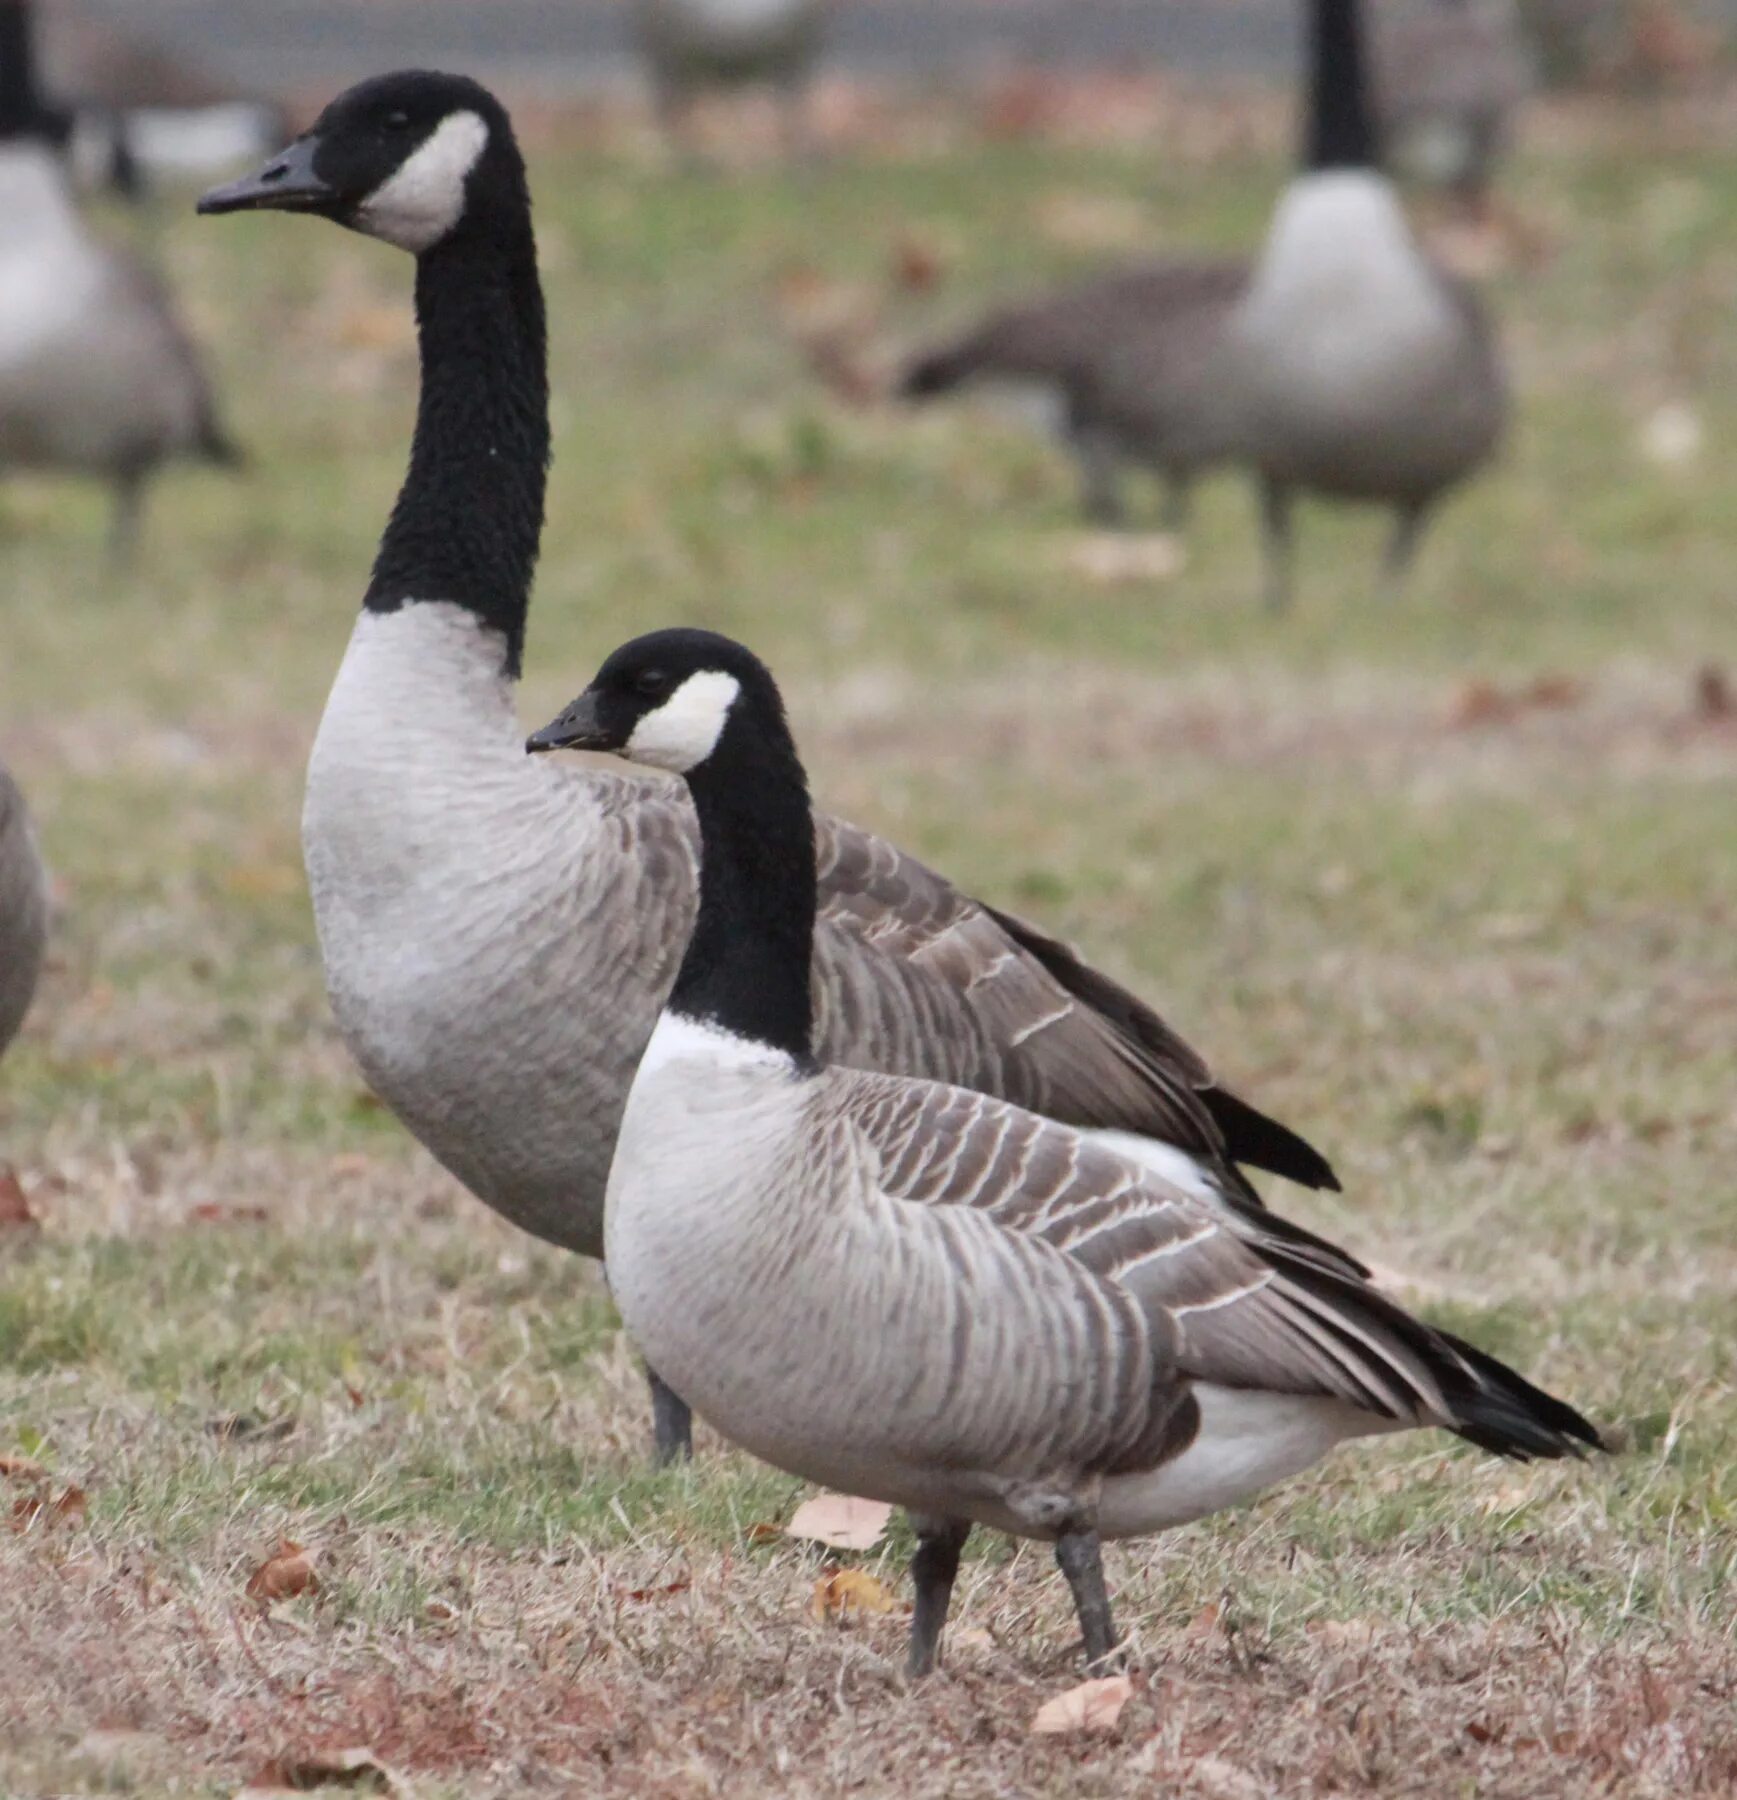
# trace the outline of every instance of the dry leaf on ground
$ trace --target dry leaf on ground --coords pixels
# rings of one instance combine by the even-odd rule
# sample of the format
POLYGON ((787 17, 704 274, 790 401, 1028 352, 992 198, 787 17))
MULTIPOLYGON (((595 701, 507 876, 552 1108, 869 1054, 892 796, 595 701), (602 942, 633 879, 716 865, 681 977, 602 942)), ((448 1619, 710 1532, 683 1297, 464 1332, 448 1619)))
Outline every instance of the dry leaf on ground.
POLYGON ((313 1568, 313 1554, 291 1539, 283 1538, 276 1551, 255 1570, 248 1580, 245 1591, 248 1597, 269 1602, 317 1591, 319 1584, 313 1568))
POLYGON ((864 1550, 874 1547, 884 1532, 893 1510, 889 1504, 845 1495, 823 1493, 804 1501, 796 1510, 786 1528, 789 1535, 818 1542, 837 1549, 864 1550))
POLYGON ((409 1795, 407 1784, 366 1746, 335 1749, 321 1749, 287 1755, 272 1761, 236 1793, 233 1800, 277 1800, 280 1796, 338 1787, 357 1791, 409 1795))
POLYGON ((46 1473, 44 1466, 30 1458, 19 1454, 0 1454, 0 1478, 23 1480, 35 1480, 45 1477, 46 1473))
POLYGON ((1108 1732, 1115 1729, 1123 1709, 1132 1693, 1132 1682, 1126 1674, 1086 1681, 1047 1701, 1034 1716, 1030 1729, 1037 1734, 1065 1734, 1081 1732, 1108 1732))
POLYGON ((8 1166, 0 1166, 0 1229, 13 1228, 34 1228, 38 1223, 29 1206, 26 1194, 14 1170, 8 1166))
POLYGON ((829 1568, 815 1584, 810 1607, 811 1616, 818 1622, 843 1617, 852 1613, 883 1614, 899 1610, 898 1602, 878 1580, 862 1571, 853 1569, 829 1568))
POLYGON ((12 1512, 13 1530, 22 1532, 39 1522, 75 1524, 83 1521, 87 1511, 87 1498, 83 1489, 69 1485, 52 1503, 42 1493, 22 1496, 14 1504, 12 1512))

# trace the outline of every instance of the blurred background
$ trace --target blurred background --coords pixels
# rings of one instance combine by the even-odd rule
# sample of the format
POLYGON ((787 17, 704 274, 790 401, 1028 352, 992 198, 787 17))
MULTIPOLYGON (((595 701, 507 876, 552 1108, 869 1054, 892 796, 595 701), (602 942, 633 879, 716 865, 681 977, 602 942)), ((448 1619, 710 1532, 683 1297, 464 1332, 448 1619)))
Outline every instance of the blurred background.
MULTIPOLYGON (((410 265, 395 251, 308 219, 196 220, 192 200, 364 73, 426 62, 498 83, 526 142, 551 324, 555 462, 521 707, 543 719, 630 633, 690 621, 745 637, 783 677, 819 797, 1064 936, 1162 1007, 1233 1083, 1322 1146, 1345 1177, 1344 1196, 1284 1194, 1289 1211, 1394 1271, 1421 1305, 1628 1430, 1635 1455, 1578 1490, 1560 1470, 1490 1471, 1425 1450, 1429 1479, 1357 1484, 1335 1463, 1260 1516, 1199 1527, 1183 1556, 1117 1563, 1126 1606, 1164 1632, 1222 1587, 1295 1668, 1327 1655, 1310 1620, 1398 1620, 1447 1649, 1407 1662, 1405 1767, 1430 1786, 1465 1658, 1511 1698, 1557 1653, 1529 1625, 1541 1595, 1642 1793, 1731 1750, 1730 1518, 1737 1515, 1737 1183, 1737 5, 1720 0, 1475 0, 1504 32, 1498 148, 1476 193, 1429 151, 1403 179, 1418 234, 1489 306, 1513 382, 1513 424, 1498 457, 1442 506, 1403 591, 1380 592, 1375 514, 1304 502, 1292 611, 1263 611, 1256 507, 1235 475, 1203 480, 1184 530, 1138 477, 1120 531, 1084 520, 1069 456, 993 393, 917 409, 894 394, 907 359, 1006 303, 1170 253, 1252 256, 1296 162, 1299 0, 837 0, 811 50, 746 90, 688 78, 644 16, 598 0, 42 0, 42 87, 73 114, 78 229, 154 283, 162 368, 213 410, 145 488, 132 529, 108 481, 0 458, 0 751, 37 821, 53 917, 33 1010, 0 1066, 0 1438, 91 1496, 89 1554, 70 1576, 26 1535, 0 1541, 0 1738, 43 1789, 71 1787, 69 1747, 92 1717, 202 1718, 201 1755, 236 1770, 261 1731, 223 1607, 278 1533, 351 1545, 309 1636, 260 1653, 318 1660, 322 1716, 346 1721, 345 1670, 387 1668, 402 1695, 435 1678, 398 1655, 464 1578, 546 1649, 572 1572, 530 1559, 568 1532, 628 1561, 609 1580, 662 1583, 605 1503, 639 1456, 642 1397, 593 1272, 512 1233, 442 1176, 360 1084, 329 1023, 296 837, 304 760, 405 461, 417 387, 410 265), (199 1663, 169 1608, 114 1598, 149 1567, 224 1646, 199 1663), (1510 1540, 1468 1551, 1458 1523, 1495 1505, 1510 1540)), ((657 1498, 700 1558, 782 1503, 761 1472, 719 1458, 657 1498)), ((546 1720, 503 1693, 474 1730, 534 1765, 546 1720)), ((1616 1779, 1589 1726, 1572 1771, 1527 1792, 1616 1779)), ((0 302, 35 264, 0 209, 0 302)), ((1382 41, 1454 0, 1377 0, 1382 41)), ((613 1695, 619 1740, 652 1731, 650 1689, 613 1695)), ((493 1680, 501 1639, 450 1646, 469 1682, 493 1680)), ((680 1685, 706 1632, 656 1648, 680 1685)), ((1354 1757, 1321 1792, 1364 1781, 1354 1757)))

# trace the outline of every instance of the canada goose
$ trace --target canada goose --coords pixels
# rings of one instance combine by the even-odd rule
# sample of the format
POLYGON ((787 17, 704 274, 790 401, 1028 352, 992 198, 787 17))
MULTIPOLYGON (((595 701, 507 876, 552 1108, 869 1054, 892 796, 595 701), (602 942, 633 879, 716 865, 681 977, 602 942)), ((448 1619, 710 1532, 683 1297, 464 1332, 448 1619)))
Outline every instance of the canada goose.
POLYGON ((218 420, 202 366, 160 283, 141 262, 91 233, 73 202, 59 153, 65 117, 44 103, 36 89, 28 9, 20 0, 0 0, 0 263, 0 464, 87 472, 108 479, 116 497, 111 546, 122 555, 133 545, 144 483, 163 462, 182 456, 229 464, 238 459, 218 420))
POLYGON ((691 938, 630 1090, 607 1190, 604 1246, 613 1292, 630 1336, 709 1422, 753 1454, 793 1474, 910 1509, 918 1534, 910 1672, 932 1668, 961 1547, 973 1522, 1052 1542, 1072 1589, 1090 1663, 1102 1665, 1116 1649, 1098 1540, 1156 1532, 1246 1499, 1353 1437, 1436 1425, 1510 1458, 1560 1457, 1600 1443, 1587 1420, 1481 1351, 1410 1317, 1329 1247, 1226 1224, 1223 1211, 1077 1132, 996 1098, 939 1083, 829 1065, 814 1035, 808 971, 816 917, 815 837, 803 773, 771 675, 740 644, 683 629, 644 636, 613 653, 581 696, 527 746, 612 752, 686 777, 700 824, 699 898, 691 938))
POLYGON ((784 108, 787 140, 792 148, 800 148, 804 94, 822 45, 831 0, 635 0, 633 15, 637 38, 648 66, 658 115, 670 140, 679 147, 687 144, 689 119, 694 100, 710 89, 768 83, 779 92, 784 108))
MULTIPOLYGON (((526 758, 513 706, 543 513, 549 447, 544 317, 524 168, 505 109, 479 85, 460 77, 407 72, 363 83, 333 102, 307 134, 256 175, 207 194, 203 212, 272 208, 320 214, 414 252, 423 384, 410 463, 313 750, 304 813, 304 849, 326 976, 337 1024, 375 1091, 460 1182, 525 1230, 593 1257, 603 1254, 603 1192, 626 1090, 674 974, 692 919, 696 829, 684 790, 603 767, 566 767, 526 758)), ((823 885, 815 971, 820 1043, 839 1061, 958 1080, 1080 1126, 1118 1132, 1129 1147, 1235 1208, 1260 1211, 1238 1162, 1314 1186, 1337 1184, 1315 1150, 1214 1083, 1206 1064, 1146 1006, 1032 927, 980 904, 880 838, 825 816, 816 823, 823 885)), ((660 1451, 687 1447, 686 1408, 655 1388, 660 1451)))
POLYGON ((41 967, 46 936, 48 909, 47 880, 22 794, 4 766, 0 764, 0 1055, 4 1052, 19 1029, 31 1003, 41 967))
MULTIPOLYGON (((1291 510, 1297 491, 1389 506, 1397 517, 1385 564, 1389 586, 1403 578, 1433 504, 1491 457, 1507 421, 1506 381, 1490 322, 1474 296, 1431 264, 1411 232, 1392 183, 1379 170, 1357 0, 1310 0, 1310 109, 1303 168, 1285 189, 1258 257, 1240 281, 1232 267, 1177 264, 1165 281, 1152 269, 1119 292, 1112 281, 1046 303, 1049 322, 1066 317, 1068 349, 1062 386, 1069 435, 1085 461, 1088 495, 1109 491, 1121 462, 1154 466, 1177 487, 1216 462, 1232 462, 1255 473, 1261 498, 1268 603, 1286 606, 1292 591, 1291 510)), ((906 394, 944 391, 950 366, 993 373, 991 357, 961 354, 919 357, 903 378, 906 394)), ((992 325, 976 341, 1001 341, 992 325)))
POLYGON ((1444 189, 1475 219, 1487 214, 1493 172, 1508 145, 1514 118, 1530 88, 1530 70, 1512 0, 1424 0, 1407 8, 1380 8, 1373 16, 1378 111, 1392 166, 1407 179, 1444 189))

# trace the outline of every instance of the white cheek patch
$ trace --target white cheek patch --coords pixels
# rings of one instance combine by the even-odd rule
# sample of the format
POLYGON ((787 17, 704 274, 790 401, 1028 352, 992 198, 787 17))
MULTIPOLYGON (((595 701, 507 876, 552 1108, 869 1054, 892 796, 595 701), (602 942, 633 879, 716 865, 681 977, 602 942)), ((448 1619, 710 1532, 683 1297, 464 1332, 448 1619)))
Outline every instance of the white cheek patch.
POLYGON ((715 748, 740 687, 735 677, 720 671, 703 671, 688 678, 665 703, 639 721, 624 750, 628 759, 684 774, 705 760, 715 748))
POLYGON ((357 223, 365 232, 417 255, 432 247, 456 225, 464 209, 466 180, 488 143, 488 126, 476 112, 464 109, 447 116, 423 144, 358 207, 357 223))

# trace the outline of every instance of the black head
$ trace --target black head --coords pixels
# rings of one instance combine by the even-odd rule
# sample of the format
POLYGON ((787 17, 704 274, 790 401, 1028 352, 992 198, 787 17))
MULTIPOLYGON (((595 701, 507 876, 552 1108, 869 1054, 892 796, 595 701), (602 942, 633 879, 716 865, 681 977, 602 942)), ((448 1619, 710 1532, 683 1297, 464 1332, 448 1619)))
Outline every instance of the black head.
POLYGON ((526 741, 529 752, 567 748, 603 751, 686 775, 709 760, 722 742, 750 731, 763 748, 788 749, 790 741, 781 696, 767 667, 742 645, 720 634, 697 629, 669 629, 641 636, 618 649, 606 660, 586 690, 549 724, 526 741))
POLYGON ((522 163, 507 112, 490 92, 469 77, 421 71, 405 71, 365 80, 333 100, 304 134, 254 174, 206 193, 197 204, 202 215, 259 209, 315 213, 419 255, 468 230, 484 228, 503 211, 528 208, 522 163))

